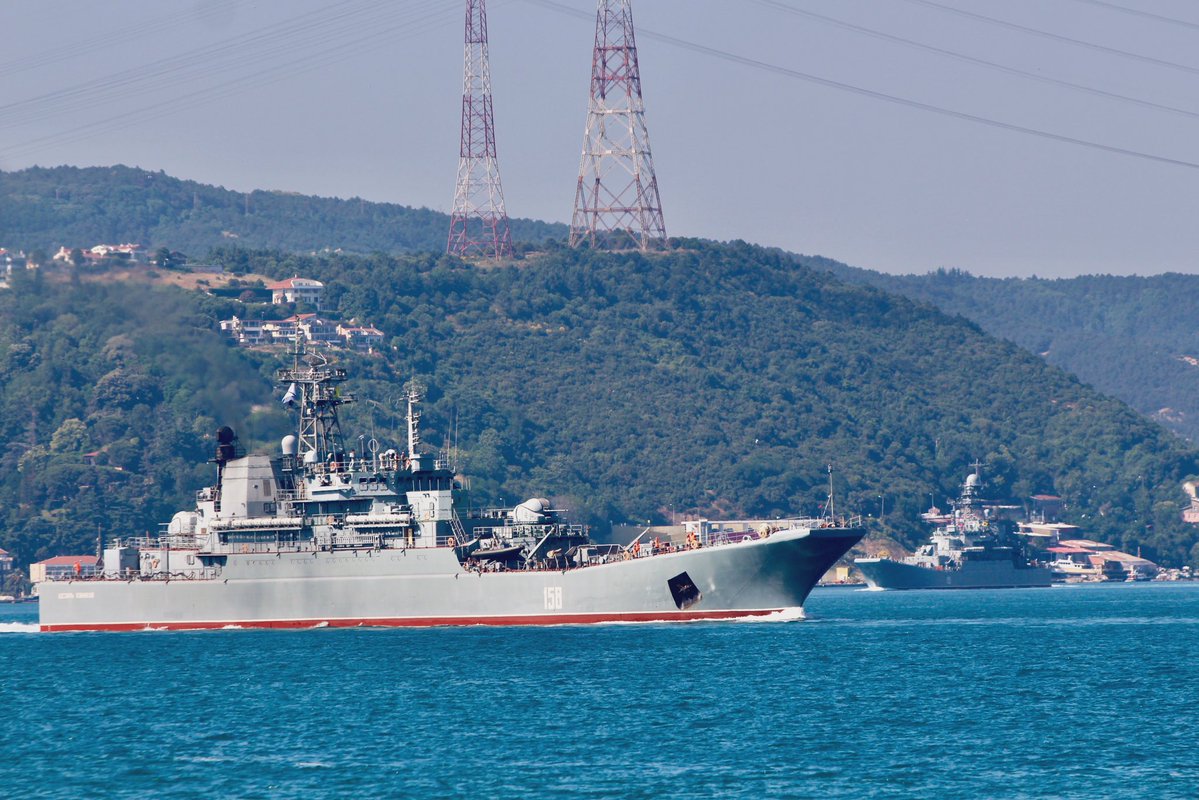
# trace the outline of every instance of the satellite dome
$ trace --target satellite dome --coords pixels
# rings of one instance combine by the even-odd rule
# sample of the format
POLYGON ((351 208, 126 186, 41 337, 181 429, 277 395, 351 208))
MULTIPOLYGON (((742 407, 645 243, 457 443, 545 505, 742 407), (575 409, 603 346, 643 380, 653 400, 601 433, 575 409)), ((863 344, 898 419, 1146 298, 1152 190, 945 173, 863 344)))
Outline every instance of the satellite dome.
POLYGON ((295 435, 289 434, 284 436, 281 442, 281 446, 282 454, 286 456, 295 456, 297 452, 298 439, 295 435))
POLYGON ((966 477, 966 486, 973 487, 977 486, 980 481, 980 476, 976 473, 972 473, 966 477))

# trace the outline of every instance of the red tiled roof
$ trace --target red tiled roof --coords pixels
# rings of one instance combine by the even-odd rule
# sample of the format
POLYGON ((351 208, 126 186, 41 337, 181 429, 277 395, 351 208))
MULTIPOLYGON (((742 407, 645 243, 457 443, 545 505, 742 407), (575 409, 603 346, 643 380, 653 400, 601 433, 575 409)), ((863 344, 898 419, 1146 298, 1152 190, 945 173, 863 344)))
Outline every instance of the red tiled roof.
POLYGON ((1153 564, 1149 560, 1127 553, 1120 551, 1109 551, 1101 553, 1105 560, 1135 565, 1153 564))
POLYGON ((287 279, 273 283, 266 287, 270 290, 279 290, 295 288, 301 288, 318 289, 323 288, 323 283, 310 279, 305 279, 297 277, 287 279))
POLYGON ((60 556, 47 559, 37 563, 47 566, 73 566, 76 562, 83 566, 95 566, 98 562, 97 556, 92 555, 68 556, 60 556))

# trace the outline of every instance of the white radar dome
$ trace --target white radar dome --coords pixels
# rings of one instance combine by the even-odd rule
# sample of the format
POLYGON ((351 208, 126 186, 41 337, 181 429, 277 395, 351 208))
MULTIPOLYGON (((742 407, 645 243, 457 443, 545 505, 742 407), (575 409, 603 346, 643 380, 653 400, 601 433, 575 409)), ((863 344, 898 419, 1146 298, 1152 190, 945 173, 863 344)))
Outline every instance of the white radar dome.
POLYGON ((514 512, 514 521, 522 523, 535 523, 541 521, 549 510, 550 506, 549 501, 543 498, 532 498, 515 507, 514 512))

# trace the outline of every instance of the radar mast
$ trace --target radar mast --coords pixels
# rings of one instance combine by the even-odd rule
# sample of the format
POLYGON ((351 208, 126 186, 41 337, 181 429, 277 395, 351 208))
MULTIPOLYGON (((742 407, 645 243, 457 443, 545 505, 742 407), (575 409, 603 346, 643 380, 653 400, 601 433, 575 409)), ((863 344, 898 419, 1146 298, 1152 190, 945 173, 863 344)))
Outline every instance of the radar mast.
POLYGON ((338 388, 347 378, 345 369, 330 367, 328 358, 318 353, 305 353, 302 343, 297 336, 292 368, 280 369, 277 378, 280 383, 288 386, 283 402, 296 404, 299 412, 298 435, 298 457, 301 464, 323 464, 341 459, 345 451, 337 410, 339 406, 355 401, 353 395, 342 393, 338 388))

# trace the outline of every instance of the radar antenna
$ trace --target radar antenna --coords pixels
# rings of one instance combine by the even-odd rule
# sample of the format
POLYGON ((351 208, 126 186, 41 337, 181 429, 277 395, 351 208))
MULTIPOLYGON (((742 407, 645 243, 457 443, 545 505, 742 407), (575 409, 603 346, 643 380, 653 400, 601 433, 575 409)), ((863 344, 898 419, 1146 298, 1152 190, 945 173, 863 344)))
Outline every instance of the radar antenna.
POLYGON ((415 459, 418 453, 417 448, 420 443, 419 422, 421 415, 416 409, 416 405, 422 400, 421 394, 414 388, 409 390, 407 397, 407 420, 408 442, 408 453, 409 459, 415 459))

